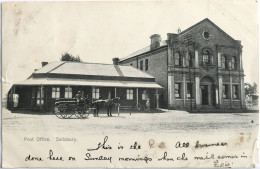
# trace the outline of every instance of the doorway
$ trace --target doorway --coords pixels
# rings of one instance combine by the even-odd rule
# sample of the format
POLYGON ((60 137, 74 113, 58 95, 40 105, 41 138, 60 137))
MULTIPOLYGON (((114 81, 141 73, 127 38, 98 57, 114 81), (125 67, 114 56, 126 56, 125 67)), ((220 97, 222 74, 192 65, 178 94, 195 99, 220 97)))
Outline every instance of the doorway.
POLYGON ((202 101, 202 105, 209 105, 208 98, 208 85, 201 85, 201 89, 202 101))
POLYGON ((215 91, 216 89, 214 80, 209 76, 205 76, 201 79, 200 83, 202 84, 200 84, 201 103, 203 105, 211 106, 215 106, 216 104, 216 91, 215 91))

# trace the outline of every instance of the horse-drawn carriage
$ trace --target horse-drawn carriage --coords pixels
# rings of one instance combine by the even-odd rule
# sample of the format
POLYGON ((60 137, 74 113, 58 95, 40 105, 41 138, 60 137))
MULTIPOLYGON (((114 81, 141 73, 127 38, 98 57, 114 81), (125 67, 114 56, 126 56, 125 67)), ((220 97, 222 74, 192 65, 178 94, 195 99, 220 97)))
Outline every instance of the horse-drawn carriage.
POLYGON ((61 99, 55 102, 55 114, 58 118, 67 119, 72 117, 73 115, 78 118, 87 118, 90 113, 93 113, 94 116, 98 116, 98 112, 100 107, 105 107, 107 110, 107 114, 108 116, 112 116, 111 112, 112 110, 112 108, 119 107, 119 99, 117 96, 117 98, 101 100, 97 100, 92 102, 93 103, 86 103, 85 99, 78 102, 77 103, 77 99, 61 99))
POLYGON ((89 110, 90 112, 89 106, 84 103, 85 102, 77 102, 77 99, 60 99, 55 102, 55 115, 59 118, 68 119, 66 118, 71 118, 73 115, 78 118, 86 118, 89 114, 89 110))

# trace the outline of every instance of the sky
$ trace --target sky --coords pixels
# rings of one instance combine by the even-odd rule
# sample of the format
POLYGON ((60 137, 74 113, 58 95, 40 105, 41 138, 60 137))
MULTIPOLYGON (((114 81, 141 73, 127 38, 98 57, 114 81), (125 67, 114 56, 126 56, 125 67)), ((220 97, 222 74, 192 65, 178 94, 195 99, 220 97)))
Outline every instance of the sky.
POLYGON ((208 18, 233 38, 242 41, 243 49, 243 62, 245 73, 245 82, 258 82, 259 63, 258 58, 258 5, 256 1, 250 0, 173 0, 171 1, 156 1, 100 2, 5 2, 2 7, 2 79, 5 83, 12 84, 24 80, 29 77, 34 70, 40 68, 42 61, 52 62, 60 60, 62 54, 67 52, 75 56, 79 56, 84 62, 103 63, 112 64, 112 58, 117 57, 121 58, 149 45, 151 41, 149 37, 153 34, 160 34, 165 41, 167 33, 177 33, 178 28, 184 30, 206 18, 208 18))

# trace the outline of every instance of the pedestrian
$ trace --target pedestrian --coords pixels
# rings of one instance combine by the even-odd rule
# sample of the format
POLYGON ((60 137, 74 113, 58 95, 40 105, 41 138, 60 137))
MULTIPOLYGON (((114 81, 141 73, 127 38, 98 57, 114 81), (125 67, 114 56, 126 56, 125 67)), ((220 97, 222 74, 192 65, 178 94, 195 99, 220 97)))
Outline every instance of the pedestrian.
POLYGON ((102 97, 100 96, 98 100, 97 99, 95 106, 96 104, 96 117, 99 117, 98 112, 99 114, 99 108, 101 105, 102 97))
POLYGON ((146 111, 150 112, 150 100, 151 99, 147 98, 146 105, 146 111))

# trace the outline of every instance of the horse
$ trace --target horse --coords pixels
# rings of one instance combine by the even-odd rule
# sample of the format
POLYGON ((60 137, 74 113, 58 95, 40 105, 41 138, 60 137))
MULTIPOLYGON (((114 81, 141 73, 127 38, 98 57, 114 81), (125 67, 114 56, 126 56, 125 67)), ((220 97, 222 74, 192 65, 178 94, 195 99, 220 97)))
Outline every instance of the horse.
POLYGON ((107 114, 108 116, 112 116, 111 111, 113 107, 119 107, 119 102, 120 98, 119 97, 115 97, 117 98, 107 99, 104 103, 104 105, 107 109, 107 114))
POLYGON ((92 101, 91 107, 95 108, 96 109, 93 113, 94 118, 95 117, 98 116, 99 108, 103 106, 104 107, 106 107, 107 111, 107 115, 110 116, 112 116, 111 111, 113 107, 117 107, 119 106, 119 102, 120 98, 118 97, 115 98, 102 100, 100 99, 101 100, 97 100, 93 102, 92 101))

